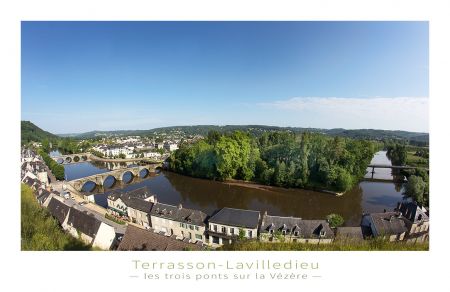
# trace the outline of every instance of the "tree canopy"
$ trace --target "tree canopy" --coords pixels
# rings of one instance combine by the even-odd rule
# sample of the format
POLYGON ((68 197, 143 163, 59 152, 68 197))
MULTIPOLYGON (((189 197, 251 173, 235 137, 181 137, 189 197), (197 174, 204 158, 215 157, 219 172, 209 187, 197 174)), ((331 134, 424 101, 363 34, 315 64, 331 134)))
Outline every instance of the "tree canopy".
POLYGON ((369 141, 327 136, 315 133, 308 133, 296 134, 288 132, 272 132, 257 136, 245 132, 237 131, 230 133, 220 133, 216 131, 208 134, 206 139, 190 144, 183 143, 171 156, 169 162, 170 169, 176 172, 190 176, 221 180, 237 179, 284 187, 319 188, 341 191, 346 191, 353 187, 364 174, 369 163, 376 149, 375 144, 369 141))

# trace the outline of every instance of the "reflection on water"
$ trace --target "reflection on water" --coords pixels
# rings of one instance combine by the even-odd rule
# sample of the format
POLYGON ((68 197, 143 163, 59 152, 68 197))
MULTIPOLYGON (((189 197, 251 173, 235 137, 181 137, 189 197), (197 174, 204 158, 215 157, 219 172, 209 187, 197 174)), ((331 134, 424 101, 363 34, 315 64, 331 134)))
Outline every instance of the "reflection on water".
MULTIPOLYGON (((231 186, 219 182, 188 177, 169 172, 162 172, 158 176, 145 179, 136 178, 128 185, 119 186, 121 191, 130 191, 147 185, 153 194, 157 195, 158 201, 174 205, 181 203, 184 207, 198 209, 209 214, 222 207, 227 207, 258 210, 262 212, 266 211, 272 215, 300 217, 306 219, 320 219, 331 213, 338 213, 345 218, 347 226, 358 226, 363 212, 381 212, 395 208, 396 203, 402 198, 401 191, 402 185, 389 182, 372 182, 364 181, 340 197, 322 193, 298 189, 291 189, 275 188, 271 191, 238 186, 231 186)), ((66 173, 73 177, 81 177, 90 175, 83 165, 90 165, 98 171, 105 172, 106 168, 97 167, 90 163, 79 163, 71 165, 66 165, 66 173), (75 174, 71 173, 78 168, 84 168, 75 174)), ((106 197, 111 191, 106 188, 104 192, 94 196, 96 203, 105 207, 107 203, 106 197)), ((372 163, 385 164, 391 164, 383 151, 376 154, 372 163)), ((377 177, 385 179, 392 179, 391 169, 383 169, 376 172, 377 177)))

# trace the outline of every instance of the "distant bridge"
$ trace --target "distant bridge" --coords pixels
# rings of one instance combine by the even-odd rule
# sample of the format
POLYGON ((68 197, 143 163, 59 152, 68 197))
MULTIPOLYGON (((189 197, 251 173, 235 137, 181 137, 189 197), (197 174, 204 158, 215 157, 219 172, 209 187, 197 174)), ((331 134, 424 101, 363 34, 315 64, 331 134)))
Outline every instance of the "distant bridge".
POLYGON ((102 173, 81 178, 73 180, 67 182, 68 185, 78 192, 82 192, 83 186, 88 182, 92 182, 96 185, 94 189, 99 188, 104 189, 104 185, 107 178, 112 177, 114 180, 113 186, 118 183, 122 185, 127 184, 132 182, 133 178, 144 178, 148 176, 152 173, 156 172, 156 169, 162 166, 160 162, 159 164, 151 164, 143 166, 137 166, 128 168, 124 168, 102 173), (126 173, 131 173, 131 180, 127 181, 123 180, 126 173))
POLYGON ((56 156, 50 157, 54 160, 59 164, 66 164, 77 163, 82 162, 91 161, 91 154, 89 153, 79 153, 75 154, 72 154, 56 156))
POLYGON ((375 164, 371 164, 367 166, 370 168, 372 168, 372 172, 374 172, 374 169, 377 168, 382 168, 399 169, 423 169, 427 171, 428 171, 428 168, 421 167, 409 166, 397 166, 393 165, 375 164))

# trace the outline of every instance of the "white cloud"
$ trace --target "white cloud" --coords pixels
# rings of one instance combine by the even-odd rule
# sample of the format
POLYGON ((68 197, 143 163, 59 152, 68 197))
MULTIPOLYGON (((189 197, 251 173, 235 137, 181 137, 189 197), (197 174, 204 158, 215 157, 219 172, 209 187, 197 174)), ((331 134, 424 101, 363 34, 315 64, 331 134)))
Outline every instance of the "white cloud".
POLYGON ((416 131, 421 131, 428 132, 428 97, 398 97, 388 98, 384 97, 362 98, 313 97, 296 97, 290 99, 258 104, 263 108, 281 111, 285 113, 284 118, 290 122, 299 122, 303 126, 314 127, 335 128, 339 127, 351 129, 362 128, 367 128, 416 131))

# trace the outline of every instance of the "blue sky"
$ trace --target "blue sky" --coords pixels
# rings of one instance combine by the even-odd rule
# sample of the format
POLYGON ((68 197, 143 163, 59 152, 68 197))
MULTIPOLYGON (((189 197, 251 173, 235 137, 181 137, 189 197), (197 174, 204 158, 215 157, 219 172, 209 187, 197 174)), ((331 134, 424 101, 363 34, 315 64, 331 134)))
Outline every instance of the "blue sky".
POLYGON ((96 130, 147 129, 163 126, 208 124, 263 124, 267 125, 354 129, 363 128, 392 129, 428 132, 428 22, 22 22, 22 117, 53 133, 69 133, 96 130))

